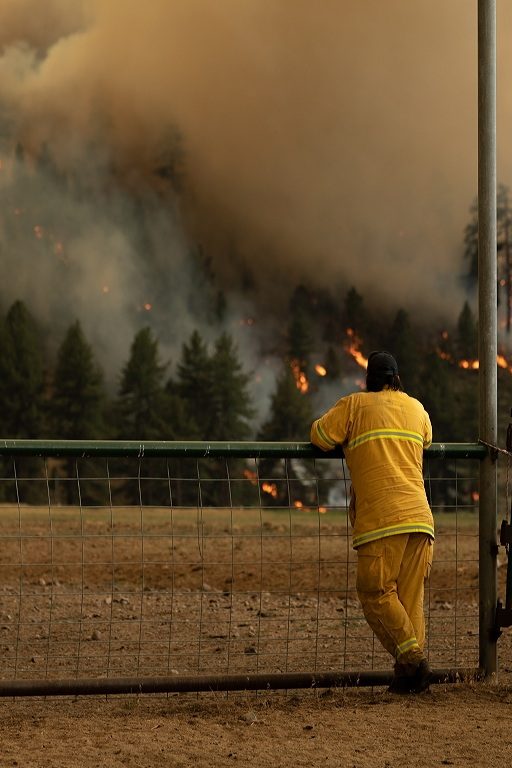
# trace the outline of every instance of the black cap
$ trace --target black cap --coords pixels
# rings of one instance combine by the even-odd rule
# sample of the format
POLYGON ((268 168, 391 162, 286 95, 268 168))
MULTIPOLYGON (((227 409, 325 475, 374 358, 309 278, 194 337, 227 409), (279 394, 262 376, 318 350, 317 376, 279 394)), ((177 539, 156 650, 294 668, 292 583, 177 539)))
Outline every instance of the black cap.
POLYGON ((374 375, 398 375, 398 367, 395 358, 389 353, 385 351, 375 351, 370 353, 368 360, 367 370, 367 374, 374 375))

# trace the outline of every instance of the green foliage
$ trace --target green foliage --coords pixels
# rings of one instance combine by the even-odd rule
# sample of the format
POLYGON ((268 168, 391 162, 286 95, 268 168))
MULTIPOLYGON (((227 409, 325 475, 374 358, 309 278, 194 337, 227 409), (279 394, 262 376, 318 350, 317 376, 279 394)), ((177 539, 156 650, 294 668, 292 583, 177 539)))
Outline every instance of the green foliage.
POLYGON ((290 319, 287 331, 287 353, 289 360, 296 360, 301 370, 307 373, 309 368, 309 362, 312 350, 313 344, 312 328, 313 324, 313 310, 311 296, 307 289, 300 284, 295 290, 289 302, 289 313, 290 319))
POLYGON ((80 323, 77 321, 70 326, 58 351, 51 399, 52 431, 62 439, 93 439, 102 437, 104 433, 103 408, 105 397, 103 386, 103 374, 95 362, 92 348, 85 339, 80 323))
POLYGON ((456 347, 456 352, 459 359, 472 360, 478 358, 478 347, 477 326, 475 318, 471 309, 467 301, 466 301, 459 316, 457 324, 456 347))
POLYGON ((341 370, 340 353, 330 344, 327 349, 325 361, 325 367, 327 372, 326 377, 329 380, 334 381, 338 380, 341 374, 341 370))
MULTIPOLYGON (((272 396, 269 417, 262 427, 258 438, 265 441, 301 441, 308 440, 312 421, 312 410, 309 395, 301 393, 296 384, 295 379, 288 364, 284 364, 276 383, 276 388, 272 396)), ((282 482, 273 483, 276 487, 275 495, 263 499, 270 505, 285 505, 289 502, 288 495, 291 481, 295 494, 305 503, 312 503, 312 486, 307 483, 308 472, 307 465, 303 462, 288 462, 287 466, 283 461, 269 459, 260 461, 259 473, 261 478, 283 478, 282 482)))
POLYGON ((145 327, 136 334, 132 343, 129 358, 123 369, 116 407, 118 437, 123 439, 152 440, 164 439, 167 431, 164 419, 165 407, 164 377, 167 366, 160 363, 158 342, 153 336, 150 327, 145 327))
POLYGON ((183 435, 183 439, 197 439, 202 440, 213 439, 212 434, 215 424, 215 415, 212 408, 214 389, 212 365, 206 345, 198 331, 193 331, 188 343, 182 345, 182 356, 177 368, 177 393, 183 401, 188 426, 188 435, 183 435))
POLYGON ((259 439, 267 441, 277 441, 304 440, 308 438, 312 419, 312 410, 309 395, 300 393, 289 365, 284 364, 276 383, 276 388, 271 398, 271 404, 269 417, 260 430, 259 439))
POLYGON ((211 359, 212 393, 212 422, 215 426, 215 440, 242 440, 248 437, 250 433, 249 421, 255 415, 251 405, 251 397, 248 390, 249 376, 242 371, 242 367, 237 355, 237 351, 231 337, 224 333, 217 340, 214 353, 211 359))
POLYGON ((418 395, 421 401, 431 418, 435 441, 449 441, 456 431, 454 423, 455 400, 452 382, 455 371, 452 363, 440 358, 435 351, 430 351, 424 361, 424 370, 418 395))
POLYGON ((346 329, 350 328, 360 337, 365 337, 368 327, 368 315, 364 303, 364 299, 358 292, 355 287, 351 287, 347 293, 344 301, 343 320, 346 329))
POLYGON ((396 314, 388 333, 385 346, 397 359, 398 366, 401 380, 407 392, 413 395, 418 391, 419 363, 419 358, 417 334, 415 334, 411 326, 408 313, 404 309, 399 309, 396 314))
POLYGON ((16 301, 8 311, 5 320, 0 325, 0 432, 4 437, 35 438, 40 437, 44 427, 43 401, 44 387, 44 367, 40 331, 33 317, 21 301, 16 301))

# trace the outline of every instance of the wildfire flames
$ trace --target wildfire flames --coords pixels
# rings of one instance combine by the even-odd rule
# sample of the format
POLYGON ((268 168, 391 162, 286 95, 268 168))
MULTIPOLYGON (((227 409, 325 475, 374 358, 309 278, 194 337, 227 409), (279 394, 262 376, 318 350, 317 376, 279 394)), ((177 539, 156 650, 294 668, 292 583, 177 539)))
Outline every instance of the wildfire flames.
POLYGON ((257 473, 247 468, 245 468, 243 473, 244 477, 250 481, 252 485, 257 485, 257 473))
MULTIPOLYGON (((453 358, 452 355, 438 348, 437 351, 438 356, 442 359, 455 364, 459 367, 465 370, 479 370, 479 360, 475 359, 462 359, 456 362, 453 358)), ((497 366, 512 373, 512 365, 503 354, 497 354, 496 360, 497 366)), ((448 337, 448 331, 443 331, 441 335, 442 339, 447 341, 448 337)))
MULTIPOLYGON (((360 349, 362 342, 355 332, 351 327, 346 330, 348 341, 345 347, 347 352, 359 366, 365 369, 367 368, 368 359, 363 354, 360 349)), ((464 359, 455 361, 450 353, 438 348, 437 355, 442 359, 455 364, 459 367, 465 370, 479 370, 479 360, 464 359)), ((512 365, 503 354, 498 354, 496 360, 497 366, 512 373, 512 365)), ((448 331, 443 331, 441 335, 442 339, 446 341, 448 338, 448 331)))
POLYGON ((360 349, 362 343, 360 339, 352 328, 348 328, 346 332, 348 339, 346 350, 359 366, 365 369, 367 368, 368 360, 362 353, 360 349))
POLYGON ((262 485, 262 490, 266 493, 272 496, 272 498, 276 498, 278 494, 277 487, 275 483, 263 482, 262 485))
POLYGON ((297 388, 303 394, 307 393, 309 389, 309 383, 305 373, 301 369, 300 362, 294 358, 290 363, 290 365, 295 381, 297 388))

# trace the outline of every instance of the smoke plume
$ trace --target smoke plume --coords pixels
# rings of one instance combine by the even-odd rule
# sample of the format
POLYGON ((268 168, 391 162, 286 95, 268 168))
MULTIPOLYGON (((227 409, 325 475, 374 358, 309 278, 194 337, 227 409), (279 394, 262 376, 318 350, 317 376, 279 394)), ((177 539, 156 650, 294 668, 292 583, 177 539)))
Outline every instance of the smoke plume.
MULTIPOLYGON (((465 0, 325 0, 320 4, 304 0, 150 0, 4 0, 0 8, 0 138, 2 145, 0 187, 4 209, 0 248, 10 278, 1 287, 2 302, 34 294, 41 312, 53 323, 51 305, 67 304, 70 312, 88 312, 88 324, 104 345, 106 358, 124 345, 117 324, 115 345, 105 331, 114 318, 152 313, 171 347, 201 316, 200 285, 191 255, 201 242, 223 284, 233 293, 249 278, 261 296, 268 290, 274 302, 298 280, 345 290, 352 284, 373 301, 449 316, 461 310, 462 235, 476 191, 476 78, 477 72, 476 5, 465 0)), ((512 7, 501 0, 499 10, 499 180, 512 183, 512 153, 506 138, 512 130, 512 93, 504 79, 512 69, 510 38, 512 7)))

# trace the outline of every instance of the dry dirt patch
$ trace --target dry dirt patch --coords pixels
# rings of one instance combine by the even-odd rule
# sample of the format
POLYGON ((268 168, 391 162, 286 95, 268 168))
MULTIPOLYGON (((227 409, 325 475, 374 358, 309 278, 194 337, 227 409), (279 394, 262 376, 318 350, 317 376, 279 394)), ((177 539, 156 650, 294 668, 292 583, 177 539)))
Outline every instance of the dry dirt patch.
POLYGON ((0 726, 2 734, 2 766, 18 765, 26 768, 96 766, 222 766, 226 765, 277 766, 344 766, 360 768, 402 768, 418 766, 494 766, 506 763, 512 754, 512 688, 485 685, 465 686, 436 686, 431 693, 415 697, 394 697, 383 691, 341 691, 270 696, 142 698, 99 700, 29 700, 5 701, 0 704, 0 726))

